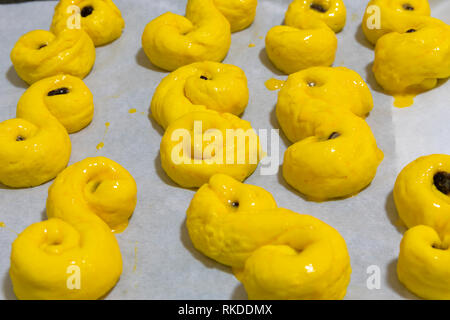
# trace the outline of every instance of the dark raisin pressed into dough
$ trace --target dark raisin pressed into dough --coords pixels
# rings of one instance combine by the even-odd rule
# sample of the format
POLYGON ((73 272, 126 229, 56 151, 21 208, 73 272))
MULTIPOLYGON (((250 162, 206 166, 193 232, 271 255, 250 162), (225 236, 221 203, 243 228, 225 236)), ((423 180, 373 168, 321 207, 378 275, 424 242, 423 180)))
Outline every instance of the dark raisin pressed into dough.
POLYGON ((405 3, 404 5, 403 3, 403 9, 406 10, 410 11, 414 11, 414 7, 410 4, 409 3, 405 3))
POLYGON ((319 12, 324 13, 327 11, 321 4, 316 3, 312 3, 310 6, 310 8, 319 12))
POLYGON ((67 94, 69 93, 69 89, 65 87, 61 87, 63 88, 60 88, 53 90, 47 93, 49 94, 46 95, 50 96, 53 96, 67 94))
POLYGON ((86 17, 92 14, 94 10, 95 9, 91 6, 87 6, 83 7, 81 11, 81 15, 82 17, 86 17))
POLYGON ((333 132, 328 138, 328 140, 334 139, 339 137, 340 135, 341 134, 337 132, 333 132))
POLYGON ((450 173, 444 172, 439 172, 434 175, 433 180, 434 184, 439 191, 447 195, 450 195, 450 173))
POLYGON ((97 181, 97 183, 96 181, 92 187, 91 192, 94 193, 96 192, 99 187, 102 183, 102 181, 97 181))

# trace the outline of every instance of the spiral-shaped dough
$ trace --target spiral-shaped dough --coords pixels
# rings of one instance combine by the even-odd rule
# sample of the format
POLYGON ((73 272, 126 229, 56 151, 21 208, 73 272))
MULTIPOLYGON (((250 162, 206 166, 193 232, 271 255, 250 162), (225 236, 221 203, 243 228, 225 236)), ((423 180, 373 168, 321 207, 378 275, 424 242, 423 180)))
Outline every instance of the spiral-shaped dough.
POLYGON ((367 5, 361 26, 366 37, 372 44, 376 44, 379 38, 388 33, 393 32, 398 32, 402 33, 408 29, 405 30, 405 24, 419 17, 430 16, 431 12, 428 0, 371 0, 367 5))
POLYGON ((31 225, 20 234, 12 245, 10 274, 16 296, 20 299, 97 299, 102 297, 117 283, 122 271, 122 260, 119 246, 110 228, 121 231, 125 228, 136 204, 136 185, 132 176, 120 165, 106 158, 98 157, 86 159, 69 167, 59 175, 50 188, 47 204, 47 213, 49 220, 31 225), (71 287, 71 274, 74 267, 78 270, 78 287, 71 287))
POLYGON ((320 201, 351 196, 355 195, 371 183, 376 174, 377 168, 383 158, 383 153, 378 148, 374 137, 369 127, 365 121, 344 110, 336 111, 326 112, 317 112, 309 122, 313 129, 313 135, 295 143, 285 151, 283 166, 283 176, 288 184, 306 196, 311 200, 320 201))
POLYGON ((399 216, 409 229, 417 225, 427 225, 438 231, 439 234, 445 231, 450 221, 450 155, 436 154, 421 157, 407 165, 400 173, 397 178, 394 189, 394 198, 399 216))
POLYGON ((11 52, 11 60, 16 71, 23 80, 30 84, 42 79, 48 77, 60 74, 67 74, 78 77, 82 79, 91 71, 95 61, 95 48, 91 39, 83 30, 73 29, 67 29, 62 31, 56 35, 51 32, 43 30, 37 30, 29 32, 19 38, 11 52))
POLYGON ((371 94, 365 83, 357 73, 345 68, 315 67, 290 75, 279 93, 276 109, 277 118, 284 133, 294 144, 286 150, 283 165, 283 175, 288 184, 312 200, 320 201, 354 195, 370 184, 383 157, 382 151, 378 149, 375 139, 369 127, 363 118, 371 111, 373 104, 371 94))
POLYGON ((90 123, 93 117, 94 108, 92 94, 83 81, 78 78, 68 75, 59 75, 35 82, 23 95, 18 102, 17 111, 17 118, 0 122, 0 183, 16 188, 37 186, 52 179, 65 168, 69 160, 71 151, 71 143, 68 133, 79 131, 90 123))
POLYGON ((415 95, 433 88, 437 85, 439 79, 444 79, 450 77, 450 26, 440 20, 430 17, 430 8, 428 0, 372 0, 368 3, 362 24, 362 28, 368 40, 375 45, 375 58, 373 66, 373 72, 378 83, 389 93, 400 99, 394 104, 399 107, 411 106, 415 95))
POLYGON ((95 46, 101 46, 112 42, 121 36, 125 23, 119 10, 112 0, 60 0, 56 6, 51 26, 51 31, 56 34, 68 28, 68 23, 70 27, 79 21, 80 26, 91 38, 95 46), (78 7, 78 10, 73 10, 73 6, 78 7))
POLYGON ((343 67, 312 67, 289 76, 278 96, 276 111, 277 118, 283 131, 291 142, 295 142, 303 139, 309 136, 313 135, 312 128, 307 121, 308 113, 339 108, 348 110, 357 116, 363 118, 367 116, 373 108, 373 101, 371 93, 365 81, 353 70, 343 67))
POLYGON ((284 26, 276 26, 270 29, 266 36, 265 42, 267 55, 276 68, 287 74, 291 74, 309 67, 320 66, 329 66, 333 64, 337 48, 337 39, 335 33, 339 31, 344 27, 346 18, 346 9, 344 3, 340 0, 333 1, 311 0, 294 0, 290 5, 286 13, 284 26))
POLYGON ((165 128, 174 121, 187 113, 195 111, 200 111, 208 109, 240 115, 245 109, 248 103, 249 95, 245 73, 237 66, 213 62, 198 62, 180 68, 166 76, 158 86, 154 94, 151 104, 151 110, 153 118, 162 126, 165 128))
POLYGON ((169 177, 182 187, 189 188, 199 187, 208 182, 211 176, 217 173, 223 173, 231 176, 240 181, 248 177, 256 168, 262 156, 258 136, 248 122, 228 113, 221 113, 211 110, 206 110, 187 113, 169 125, 165 132, 160 145, 160 154, 162 167, 169 177))
POLYGON ((185 17, 168 12, 151 21, 145 28, 142 38, 142 45, 145 53, 153 64, 165 70, 172 71, 182 66, 195 62, 207 60, 219 62, 223 60, 227 54, 231 43, 231 36, 230 25, 228 21, 218 9, 215 5, 213 0, 188 0, 186 8, 186 13, 185 17))
POLYGON ((434 88, 437 84, 439 79, 444 79, 450 77, 450 26, 437 19, 428 17, 409 19, 409 23, 405 24, 402 31, 389 33, 381 37, 377 42, 375 49, 375 58, 373 66, 373 71, 377 82, 389 93, 394 94, 402 94, 406 93, 417 94, 434 88))
POLYGON ((198 190, 191 202, 187 212, 187 227, 194 246, 205 255, 221 263, 232 267, 236 276, 243 284, 250 299, 342 299, 345 295, 351 272, 350 260, 344 239, 336 230, 323 222, 311 216, 299 214, 283 208, 278 208, 271 194, 259 187, 243 184, 226 175, 216 174, 198 190))
POLYGON ((256 14, 257 0, 214 0, 214 3, 218 10, 226 17, 230 24, 231 32, 236 32, 245 29, 250 26, 253 22, 256 14))
POLYGON ((408 289, 417 295, 426 299, 450 299, 450 253, 448 249, 450 245, 450 155, 435 154, 421 157, 406 166, 398 176, 394 188, 394 198, 399 216, 409 229, 405 234, 401 242, 397 268, 398 278, 408 289))
POLYGON ((309 20, 320 20, 326 23, 327 26, 337 33, 343 29, 346 23, 346 7, 342 0, 294 0, 290 5, 285 15, 285 21, 286 25, 291 26, 301 25, 300 21, 309 20))

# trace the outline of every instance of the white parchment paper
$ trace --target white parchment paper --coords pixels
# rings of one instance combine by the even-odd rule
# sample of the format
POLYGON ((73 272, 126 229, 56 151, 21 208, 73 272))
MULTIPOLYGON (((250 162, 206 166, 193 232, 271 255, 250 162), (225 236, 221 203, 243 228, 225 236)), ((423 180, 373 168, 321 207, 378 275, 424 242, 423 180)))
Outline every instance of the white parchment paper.
MULTIPOLYGON (((166 73, 151 65, 141 48, 141 35, 147 22, 167 11, 184 14, 185 0, 115 0, 126 22, 126 27, 121 38, 109 45, 97 49, 97 57, 94 69, 85 81, 94 94, 95 114, 92 124, 81 132, 71 135, 73 149, 70 164, 95 155, 106 156, 122 164, 136 179, 139 191, 137 207, 126 231, 118 235, 124 263, 124 270, 120 281, 106 299, 247 299, 245 291, 229 269, 205 257, 193 249, 185 225, 185 212, 194 193, 175 186, 161 169, 158 153, 163 130, 148 117, 149 104, 155 88, 166 73), (97 144, 103 141, 105 145, 100 151, 96 149, 97 144), (109 129, 105 134, 105 122, 111 123, 109 129), (132 114, 127 111, 133 108, 138 110, 132 114)), ((414 107, 402 109, 393 108, 393 98, 384 94, 375 81, 370 68, 375 54, 361 32, 360 24, 367 1, 361 0, 345 1, 348 10, 346 28, 338 34, 339 46, 334 66, 345 66, 355 70, 368 82, 374 96, 375 106, 368 120, 385 157, 371 186, 353 198, 323 203, 308 202, 287 186, 280 174, 263 176, 258 169, 246 182, 267 188, 272 193, 280 206, 316 216, 336 228, 346 240, 350 254, 353 271, 346 299, 389 299, 416 298, 399 283, 395 272, 400 240, 404 230, 396 226, 397 216, 391 193, 396 176, 402 167, 419 156, 434 153, 450 153, 448 139, 450 132, 449 83, 444 82, 437 88, 416 98, 414 107), (366 285, 367 267, 377 265, 381 272, 381 289, 369 290, 366 285)), ((249 29, 233 34, 231 48, 225 62, 239 66, 245 71, 249 81, 250 101, 243 118, 250 121, 256 129, 279 128, 273 111, 278 93, 266 90, 263 82, 272 77, 286 79, 272 67, 265 54, 263 37, 271 27, 281 24, 290 0, 259 0, 256 19, 249 29)), ((9 58, 10 51, 21 34, 36 29, 49 29, 55 1, 0 5, 0 121, 15 117, 16 103, 28 86, 16 75, 9 58)), ((30 189, 14 190, 0 187, 0 220, 7 226, 0 229, 0 299, 15 299, 8 273, 11 244, 18 233, 32 223, 46 219, 45 204, 50 183, 30 189)), ((431 0, 432 15, 450 23, 450 0, 431 0)), ((281 160, 288 143, 281 134, 279 155, 281 160)))

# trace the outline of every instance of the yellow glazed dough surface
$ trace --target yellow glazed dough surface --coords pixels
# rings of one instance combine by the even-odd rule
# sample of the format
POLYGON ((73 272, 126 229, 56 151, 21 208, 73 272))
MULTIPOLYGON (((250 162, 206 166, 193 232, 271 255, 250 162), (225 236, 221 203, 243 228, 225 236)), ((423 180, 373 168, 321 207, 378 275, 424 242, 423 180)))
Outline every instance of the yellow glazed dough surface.
POLYGON ((166 129, 160 145, 160 154, 162 167, 169 177, 179 185, 186 188, 200 187, 210 179, 215 173, 225 173, 241 181, 251 175, 256 168, 262 156, 258 137, 249 122, 228 113, 221 114, 212 110, 191 112, 176 120, 166 129), (231 134, 227 140, 227 130, 232 130, 231 134), (188 139, 182 140, 187 135, 188 139))
POLYGON ((400 32, 404 31, 405 25, 409 21, 414 21, 416 18, 424 16, 430 16, 431 12, 428 0, 372 0, 368 2, 361 25, 366 38, 373 44, 375 44, 379 38, 388 33, 396 31, 396 32, 400 32), (369 8, 378 8, 379 16, 378 16, 380 24, 379 28, 372 26, 375 22, 375 11, 369 8))
POLYGON ((216 174, 199 189, 192 200, 188 209, 186 222, 190 237, 196 249, 210 258, 233 268, 235 275, 243 284, 250 299, 342 299, 345 295, 351 272, 350 260, 344 240, 336 230, 312 216, 300 214, 282 208, 278 208, 271 194, 259 187, 243 184, 226 175, 216 174))
POLYGON ((75 77, 67 75, 60 75, 41 80, 32 85, 22 96, 18 102, 16 118, 0 122, 0 179, 0 183, 16 188, 37 186, 52 179, 65 168, 69 160, 71 152, 71 142, 68 134, 81 130, 90 123, 93 117, 94 109, 92 94, 83 81, 75 77))
POLYGON ((254 19, 256 14, 257 0, 214 0, 214 3, 217 8, 226 18, 230 22, 231 32, 236 32, 245 29, 251 25, 254 19))
POLYGON ((206 60, 210 61, 221 62, 227 54, 231 44, 231 33, 245 29, 252 24, 256 14, 257 0, 187 0, 185 17, 169 12, 165 13, 151 21, 147 25, 142 36, 142 47, 150 61, 155 65, 165 70, 172 71, 182 66, 192 63, 206 60))
POLYGON ((276 68, 287 74, 291 74, 310 67, 319 66, 331 66, 334 61, 337 48, 337 39, 335 33, 339 31, 344 27, 346 19, 346 9, 344 4, 341 0, 331 1, 322 1, 294 0, 290 5, 286 13, 284 26, 276 26, 270 29, 266 36, 265 42, 267 55, 276 68))
POLYGON ((294 0, 290 5, 285 16, 285 21, 286 25, 295 26, 302 20, 320 20, 326 23, 327 26, 335 32, 339 32, 344 28, 346 21, 346 8, 344 2, 340 0, 335 1, 331 0, 294 0))
POLYGON ((376 173, 378 166, 383 158, 383 152, 379 150, 370 128, 364 120, 373 107, 373 102, 371 94, 367 86, 360 76, 355 72, 346 68, 315 67, 290 75, 279 93, 276 108, 276 113, 279 124, 288 139, 294 143, 285 152, 282 169, 284 179, 295 189, 305 195, 311 200, 321 201, 355 195, 370 184, 376 173))
POLYGON ((448 249, 450 245, 450 156, 443 154, 434 154, 421 157, 407 165, 398 176, 394 188, 394 198, 399 216, 409 229, 404 235, 400 245, 400 250, 397 267, 398 278, 408 289, 420 297, 427 299, 450 299, 450 253, 448 249))
POLYGON ((400 107, 410 106, 414 102, 413 98, 418 94, 436 87, 438 80, 450 77, 450 26, 440 20, 430 17, 430 6, 428 0, 413 0, 409 1, 397 0, 372 0, 368 3, 362 23, 362 29, 366 37, 375 47, 375 57, 372 69, 377 82, 386 92, 395 96, 396 100, 394 105, 400 107))
POLYGON ((10 274, 16 296, 20 299, 96 299, 103 297, 116 283, 122 272, 122 260, 120 250, 111 228, 121 231, 125 228, 136 204, 136 185, 132 176, 120 165, 106 158, 88 158, 69 167, 60 174, 50 188, 47 203, 47 215, 49 220, 33 224, 24 230, 12 244, 10 274), (79 267, 80 288, 70 290, 67 285, 69 275, 67 272, 69 266, 79 267))
POLYGON ((60 0, 56 6, 51 26, 51 31, 57 34, 66 29, 69 19, 69 25, 75 21, 73 17, 74 13, 70 6, 78 6, 80 13, 79 18, 80 26, 91 38, 95 46, 99 46, 107 44, 115 40, 121 36, 125 23, 119 10, 112 0, 60 0))
POLYGON ((383 153, 377 146, 376 141, 369 127, 365 121, 343 110, 339 112, 324 112, 316 113, 310 123, 313 128, 313 135, 295 143, 286 150, 283 163, 283 176, 288 183, 311 200, 320 201, 344 197, 353 196, 369 185, 375 176, 378 166, 383 158, 383 153), (335 131, 340 135, 333 139, 335 131))
POLYGON ((434 300, 450 300, 449 279, 450 253, 448 249, 450 243, 448 235, 442 240, 434 229, 425 225, 418 225, 406 231, 400 245, 400 250, 397 267, 397 274, 400 281, 412 292, 422 298, 434 300))
POLYGON ((450 172, 450 155, 440 154, 421 157, 407 165, 400 173, 397 178, 394 189, 394 198, 399 216, 408 228, 423 224, 431 227, 440 233, 445 230, 450 221, 450 197, 438 190, 434 184, 434 176, 439 172, 450 172))
POLYGON ((401 32, 392 32, 381 37, 378 41, 375 48, 375 58, 373 68, 374 75, 378 83, 388 92, 392 94, 401 93, 419 93, 434 88, 437 84, 439 79, 444 79, 450 77, 450 26, 437 19, 428 17, 414 18, 408 23, 406 23, 401 32), (417 30, 408 34, 407 30, 417 30))
POLYGON ((200 62, 181 67, 164 78, 160 83, 154 93, 151 104, 151 110, 152 116, 159 124, 165 128, 174 121, 187 113, 195 111, 200 111, 208 109, 240 115, 245 109, 248 103, 249 95, 245 73, 240 68, 233 65, 211 62, 200 62))
POLYGON ((312 67, 289 76, 279 93, 276 108, 276 112, 277 118, 283 131, 292 143, 305 138, 312 134, 311 129, 303 117, 304 114, 320 111, 325 111, 338 108, 349 110, 358 117, 365 118, 373 108, 373 101, 371 93, 365 81, 353 70, 343 67, 337 67, 333 68, 325 67, 312 67))
POLYGON ((56 35, 51 32, 43 30, 37 30, 29 32, 19 38, 11 52, 10 57, 17 74, 25 81, 30 84, 44 78, 60 74, 69 74, 83 79, 91 70, 95 61, 95 47, 90 37, 82 30, 72 29, 74 30, 65 30, 56 35))
POLYGON ((172 71, 182 66, 195 62, 207 60, 219 62, 223 60, 227 54, 231 43, 231 34, 230 25, 228 21, 216 7, 213 0, 188 0, 186 8, 186 15, 182 16, 169 12, 163 14, 150 22, 145 28, 142 38, 142 43, 143 49, 150 61, 155 65, 165 70, 172 71))

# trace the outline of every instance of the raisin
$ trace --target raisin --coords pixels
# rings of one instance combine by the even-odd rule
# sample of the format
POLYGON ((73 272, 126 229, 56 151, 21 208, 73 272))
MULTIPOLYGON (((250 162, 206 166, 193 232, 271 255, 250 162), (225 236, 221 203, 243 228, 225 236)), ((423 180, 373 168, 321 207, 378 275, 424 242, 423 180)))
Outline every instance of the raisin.
POLYGON ((403 5, 403 9, 406 10, 410 11, 414 11, 414 7, 410 4, 408 3, 404 4, 403 5))
POLYGON ((49 94, 46 95, 51 96, 67 94, 69 93, 69 89, 65 87, 61 87, 63 88, 60 88, 53 90, 47 93, 49 94))
POLYGON ((439 172, 435 174, 433 178, 434 184, 439 191, 447 195, 450 195, 450 173, 444 172, 439 172))
POLYGON ((328 138, 328 140, 334 139, 339 137, 340 135, 341 134, 337 132, 333 132, 328 138))
POLYGON ((83 7, 81 11, 81 15, 82 17, 86 17, 92 14, 94 10, 95 9, 91 6, 85 6, 87 7, 83 7))
POLYGON ((233 201, 235 202, 231 202, 231 206, 235 208, 238 208, 239 206, 239 202, 237 201, 233 201))
POLYGON ((92 187, 91 192, 94 193, 96 192, 99 187, 102 183, 102 181, 97 181, 97 183, 96 181, 92 187))
POLYGON ((319 12, 324 13, 327 11, 321 4, 313 3, 310 6, 310 8, 319 12))

